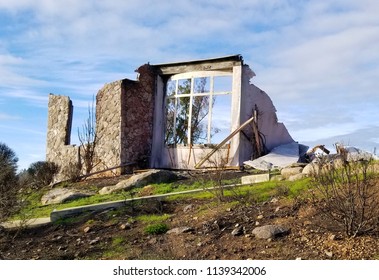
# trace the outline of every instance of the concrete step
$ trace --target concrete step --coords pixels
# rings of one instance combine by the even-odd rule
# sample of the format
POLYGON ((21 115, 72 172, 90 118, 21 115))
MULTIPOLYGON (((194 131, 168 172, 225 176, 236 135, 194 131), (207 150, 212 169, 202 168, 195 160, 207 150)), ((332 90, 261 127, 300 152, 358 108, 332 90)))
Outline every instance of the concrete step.
POLYGON ((51 223, 50 217, 47 217, 43 218, 36 218, 28 220, 20 220, 8 221, 0 224, 2 226, 7 229, 11 229, 16 228, 25 227, 29 228, 36 227, 44 225, 51 223))

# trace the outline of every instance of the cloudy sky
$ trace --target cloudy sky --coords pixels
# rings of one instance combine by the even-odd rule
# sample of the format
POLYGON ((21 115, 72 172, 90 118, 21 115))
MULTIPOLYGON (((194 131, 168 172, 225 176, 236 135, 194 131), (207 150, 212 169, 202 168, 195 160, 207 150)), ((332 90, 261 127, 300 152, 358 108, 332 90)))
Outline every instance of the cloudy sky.
POLYGON ((105 83, 124 78, 136 78, 135 69, 147 62, 154 64, 240 54, 256 74, 252 82, 270 95, 277 109, 279 120, 284 123, 295 140, 308 145, 325 144, 330 148, 336 140, 371 151, 379 144, 379 1, 371 0, 308 0, 174 0, 170 1, 138 0, 14 0, 0 0, 0 140, 12 148, 18 154, 20 168, 25 168, 32 162, 45 159, 48 93, 70 95, 75 107, 73 129, 74 135, 85 119, 87 108, 93 96, 105 83))

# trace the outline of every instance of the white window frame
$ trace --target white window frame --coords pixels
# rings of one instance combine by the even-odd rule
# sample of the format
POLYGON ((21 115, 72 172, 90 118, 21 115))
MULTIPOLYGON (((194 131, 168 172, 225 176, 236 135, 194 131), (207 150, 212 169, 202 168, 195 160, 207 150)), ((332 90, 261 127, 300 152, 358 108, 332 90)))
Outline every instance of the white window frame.
MULTIPOLYGON (((213 104, 213 96, 228 95, 230 94, 232 97, 233 91, 233 73, 228 71, 198 71, 194 72, 190 72, 178 74, 172 76, 167 80, 167 84, 170 80, 172 81, 176 81, 175 90, 175 94, 167 96, 167 88, 165 94, 165 103, 166 105, 169 99, 175 99, 174 129, 173 134, 174 139, 176 135, 176 121, 178 101, 179 98, 188 97, 190 98, 190 103, 188 121, 187 139, 188 143, 180 144, 175 144, 175 146, 188 145, 193 145, 191 137, 192 131, 191 131, 193 99, 194 97, 205 96, 209 96, 209 103, 208 119, 207 130, 207 144, 211 143, 212 114, 213 104), (214 77, 224 77, 226 76, 231 77, 230 91, 222 91, 214 92, 214 77), (210 78, 210 85, 209 92, 201 93, 194 93, 194 80, 197 78, 210 78), (189 94, 178 94, 179 80, 183 80, 186 79, 191 79, 191 89, 189 94)), ((164 133, 167 133, 166 129, 164 133)), ((211 144, 217 144, 216 142, 211 144)), ((232 107, 232 100, 231 105, 232 107)))

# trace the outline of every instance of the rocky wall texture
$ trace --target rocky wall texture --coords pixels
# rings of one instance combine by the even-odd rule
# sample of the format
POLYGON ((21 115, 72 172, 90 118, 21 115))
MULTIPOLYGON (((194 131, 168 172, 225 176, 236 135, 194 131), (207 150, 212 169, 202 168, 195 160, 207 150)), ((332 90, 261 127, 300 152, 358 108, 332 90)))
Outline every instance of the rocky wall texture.
MULTIPOLYGON (((134 163, 133 166, 146 167, 151 153, 153 125, 155 82, 156 77, 153 68, 147 64, 140 67, 137 71, 139 74, 138 80, 134 81, 126 79, 107 84, 98 92, 96 105, 97 135, 98 141, 96 145, 96 159, 98 163, 95 167, 94 171, 101 170, 129 163, 134 163)), ((120 168, 116 173, 123 172, 120 168)))
POLYGON ((48 110, 47 145, 46 152, 46 161, 54 162, 60 166, 61 174, 56 178, 57 180, 64 179, 62 172, 70 163, 76 164, 78 161, 78 147, 70 145, 71 125, 72 121, 73 109, 72 103, 69 97, 51 94, 49 95, 48 110))
POLYGON ((155 102, 154 98, 156 89, 156 75, 154 71, 154 68, 147 64, 145 64, 136 71, 139 73, 138 81, 125 80, 123 84, 122 107, 122 120, 121 129, 122 133, 121 146, 121 158, 123 163, 134 162, 137 167, 142 168, 148 167, 150 157, 152 148, 153 128, 154 106, 155 102))
POLYGON ((121 163, 121 113, 122 109, 121 102, 123 80, 119 80, 111 83, 105 84, 103 88, 98 91, 96 98, 96 116, 97 142, 95 150, 96 152, 96 159, 97 163, 94 171, 102 170, 120 165, 121 163))
MULTIPOLYGON (((137 81, 127 80, 121 80, 106 84, 98 92, 96 98, 96 123, 97 139, 95 145, 95 154, 93 172, 115 167, 127 163, 134 163, 134 166, 143 167, 148 167, 148 160, 151 154, 152 145, 155 83, 156 78, 153 67, 147 64, 138 68, 139 77, 137 81)), ((49 112, 46 160, 55 162, 61 167, 61 171, 81 162, 83 167, 83 147, 69 146, 73 108, 69 97, 50 95, 49 100, 49 112)), ((112 174, 120 174, 125 170, 120 168, 108 173, 112 174)), ((63 178, 65 174, 60 174, 59 178, 63 178)))

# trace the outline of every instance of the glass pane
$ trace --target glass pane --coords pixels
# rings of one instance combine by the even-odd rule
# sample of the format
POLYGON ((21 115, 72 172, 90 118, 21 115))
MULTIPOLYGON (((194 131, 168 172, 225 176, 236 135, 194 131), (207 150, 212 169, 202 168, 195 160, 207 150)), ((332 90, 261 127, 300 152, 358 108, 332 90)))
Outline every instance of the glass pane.
POLYGON ((232 90, 232 76, 215 76, 214 79, 214 92, 231 92, 232 90))
POLYGON ((188 125, 190 102, 190 97, 183 97, 177 99, 177 103, 176 124, 176 130, 175 141, 174 139, 175 144, 180 144, 187 145, 188 143, 188 125))
POLYGON ((191 92, 191 79, 180 79, 182 80, 178 80, 178 93, 176 94, 190 94, 191 92))
POLYGON ((176 80, 168 80, 167 83, 166 95, 169 96, 175 95, 176 87, 176 80))
POLYGON ((171 145, 175 144, 175 137, 174 133, 175 125, 174 127, 175 117, 175 98, 169 98, 171 99, 167 99, 166 108, 166 130, 165 141, 166 145, 171 145))
POLYGON ((191 124, 191 144, 203 144, 208 142, 207 136, 208 134, 208 126, 209 104, 209 96, 194 96, 193 99, 192 115, 191 124))
POLYGON ((231 132, 231 94, 226 95, 218 95, 213 97, 212 119, 211 128, 211 144, 218 144, 224 140, 231 132))
POLYGON ((199 78, 195 78, 194 81, 194 93, 209 93, 210 91, 210 78, 208 77, 203 77, 199 78))

